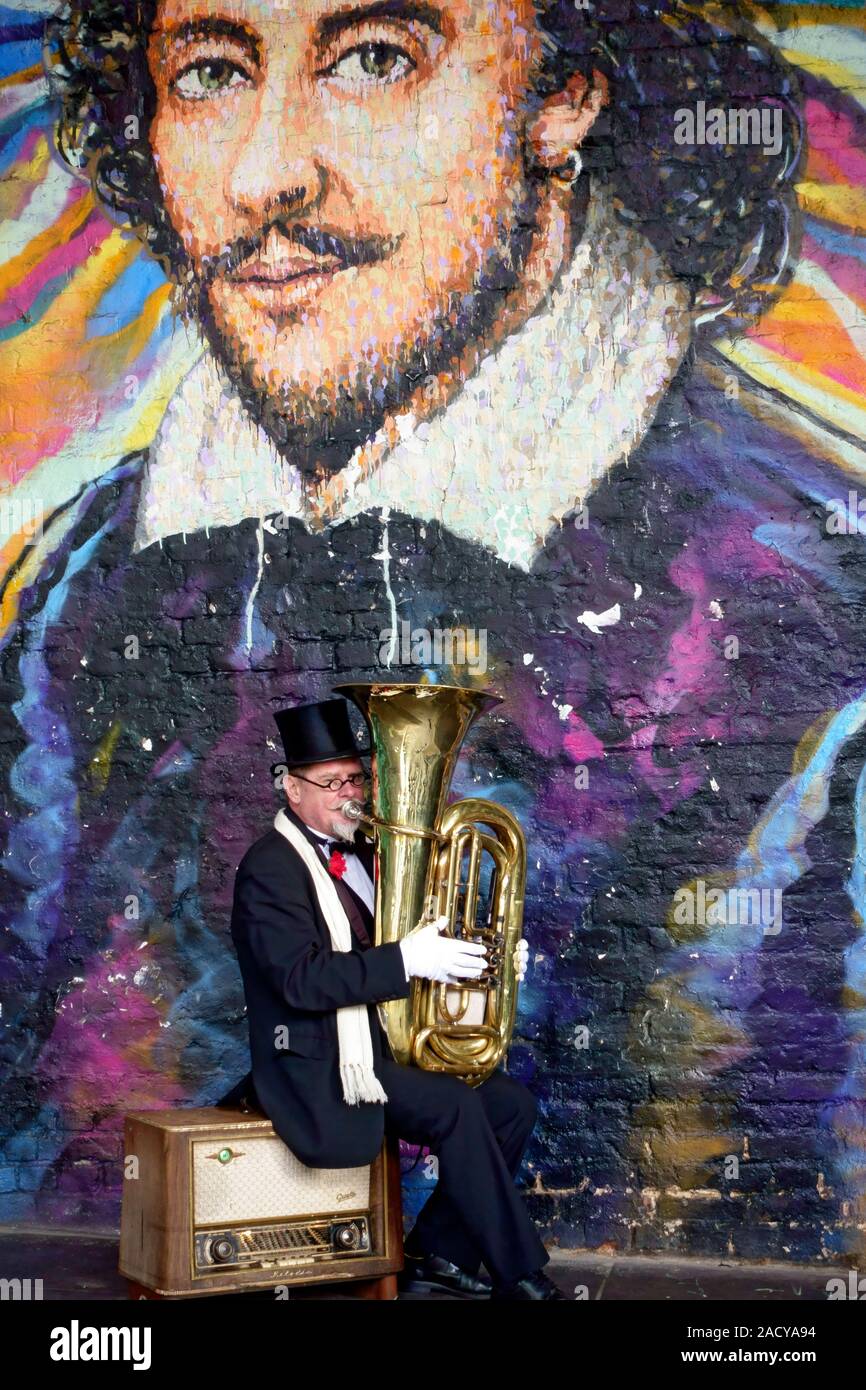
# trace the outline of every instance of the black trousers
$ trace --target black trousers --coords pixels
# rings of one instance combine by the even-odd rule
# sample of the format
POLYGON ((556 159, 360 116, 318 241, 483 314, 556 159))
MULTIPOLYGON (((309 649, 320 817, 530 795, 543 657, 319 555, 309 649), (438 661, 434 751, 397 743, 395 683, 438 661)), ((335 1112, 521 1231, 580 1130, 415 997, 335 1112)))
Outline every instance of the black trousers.
POLYGON ((523 1084, 499 1069, 475 1089, 454 1076, 427 1072, 384 1058, 375 1068, 389 1099, 385 1106, 385 1133, 431 1148, 438 1158, 438 1182, 405 1242, 408 1254, 436 1253, 476 1275, 482 1260, 494 1281, 506 1282, 542 1267, 550 1258, 514 1182, 537 1112, 537 1101, 523 1084))

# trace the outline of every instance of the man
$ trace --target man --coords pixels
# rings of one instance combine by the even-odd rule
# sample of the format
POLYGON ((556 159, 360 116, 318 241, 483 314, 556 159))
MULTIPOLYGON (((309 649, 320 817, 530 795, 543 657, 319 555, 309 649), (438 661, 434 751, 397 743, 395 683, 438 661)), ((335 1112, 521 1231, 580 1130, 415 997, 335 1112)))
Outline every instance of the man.
MULTIPOLYGON (((517 808, 538 855, 526 889, 539 959, 514 1060, 540 1093, 538 1208, 590 1243, 629 1243, 637 1225, 669 1239, 655 1191, 716 1191, 719 1252, 745 1249, 785 1257, 769 1186, 758 1183, 749 1204, 725 1202, 725 1158, 759 1130, 766 1154, 784 1153, 785 1114, 751 1105, 752 1077, 808 1073, 804 1145, 815 1163, 841 1165, 807 1239, 826 1249, 824 1225, 864 1202, 858 1019, 841 1001, 860 998, 861 958, 844 864, 861 829, 863 548, 858 528, 830 535, 825 522, 859 464, 856 444, 730 374, 707 340, 717 323, 742 323, 790 273, 795 236, 796 96, 786 64, 751 30, 667 1, 588 12, 568 4, 363 4, 101 0, 67 5, 52 29, 62 149, 161 260, 208 347, 173 399, 152 450, 123 459, 47 520, 42 541, 24 550, 4 590, 4 754, 10 959, 4 1041, 19 1073, 9 1084, 10 1126, 38 1133, 47 1197, 58 1176, 73 1184, 88 1153, 82 1112, 117 1126, 118 1075, 143 1102, 195 1098, 241 1062, 238 986, 222 940, 233 875, 271 793, 260 775, 271 710, 353 679, 478 680, 463 658, 425 658, 424 640, 472 630, 488 634, 486 680, 509 698, 494 731, 469 736, 466 781, 517 808), (675 922, 672 907, 681 886, 716 876, 807 900, 834 968, 825 995, 778 987, 779 949, 808 950, 808 931, 771 936, 764 923, 675 922), (686 92, 723 107, 731 95, 782 116, 780 150, 677 144, 675 113, 686 92), (829 1040, 820 1084, 814 1083, 813 1037, 829 1040), (841 866, 829 886, 813 864, 841 866)), ((677 1217, 703 1241, 707 1212, 691 1203, 677 1217)))
POLYGON ((494 1276, 493 1297, 519 1302, 565 1298, 540 1267, 550 1259, 512 1183, 535 1117, 535 1102, 521 1083, 499 1069, 475 1090, 455 1077, 400 1065, 394 1060, 374 1006, 378 1001, 408 997, 412 977, 449 982, 479 978, 487 948, 439 934, 444 919, 424 925, 401 941, 373 946, 372 851, 341 812, 342 802, 359 793, 365 777, 343 699, 334 699, 279 711, 274 715, 285 747, 287 806, 276 816, 275 827, 254 843, 241 860, 235 883, 232 929, 246 992, 255 1092, 278 1133, 301 1161, 315 1167, 349 1167, 372 1161, 381 1148, 384 1131, 434 1147, 439 1161, 438 1185, 410 1235, 407 1288, 443 1289, 473 1297, 490 1292, 490 1282, 477 1276, 481 1259, 494 1276), (333 848, 341 853, 346 868, 332 880, 346 922, 344 943, 334 948, 327 903, 309 853, 320 859, 319 880, 327 871, 333 848))

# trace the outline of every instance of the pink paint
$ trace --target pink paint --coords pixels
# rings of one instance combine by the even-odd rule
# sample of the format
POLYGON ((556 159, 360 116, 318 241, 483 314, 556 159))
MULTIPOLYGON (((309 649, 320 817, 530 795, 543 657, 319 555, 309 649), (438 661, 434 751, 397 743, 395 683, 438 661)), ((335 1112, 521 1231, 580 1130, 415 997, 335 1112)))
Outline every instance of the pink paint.
POLYGON ((600 758, 604 756, 604 744, 588 727, 581 717, 572 711, 568 717, 569 731, 563 739, 563 746, 568 754, 578 763, 595 758, 600 758))
POLYGON ((810 98, 805 105, 805 109, 810 149, 814 158, 831 162, 852 186, 861 186, 866 183, 866 158, 858 147, 862 138, 855 128, 852 118, 840 111, 831 111, 824 103, 810 98))
POLYGON ((835 382, 842 387, 856 394, 862 394, 862 363, 856 356, 856 349, 852 343, 852 362, 860 371, 861 379, 844 373, 838 365, 834 366, 830 364, 824 367, 823 373, 826 378, 835 382))
MULTIPOLYGON (((29 447, 16 438, 14 447, 8 446, 6 465, 7 469, 6 478, 14 478, 16 484, 21 482, 33 468, 46 459, 58 453, 70 439, 74 436, 77 426, 59 425, 54 428, 44 428, 29 441, 29 447)), ((13 421, 3 426, 9 434, 13 434, 13 421)), ((11 415, 11 404, 8 413, 11 415)))
POLYGON ((591 777, 591 791, 575 789, 571 769, 561 769, 558 775, 553 777, 539 797, 536 815, 539 836, 543 833, 541 827, 552 825, 567 828, 571 832, 565 840, 557 839, 557 857, 563 862, 569 862, 578 852, 574 843, 587 840, 597 840, 612 848, 627 836, 638 809, 634 786, 623 785, 615 775, 609 773, 607 765, 603 762, 593 769, 591 777))
POLYGON ((658 729, 658 723, 652 723, 635 730, 618 746, 635 749, 652 749, 658 729))
MULTIPOLYGON (((782 337, 763 332, 759 333, 752 332, 748 335, 759 341, 781 359, 792 364, 812 366, 826 379, 835 381, 841 386, 857 394, 863 394, 862 380, 845 374, 836 363, 835 367, 826 357, 817 368, 808 352, 794 350, 782 337)), ((862 378, 862 360, 855 345, 851 341, 851 361, 862 378)), ((839 331, 845 331, 840 322, 839 331)))
POLYGON ((651 750, 645 750, 635 758, 634 767, 657 798, 661 812, 666 815, 679 804, 694 794, 706 780, 706 769, 696 764, 680 764, 675 767, 659 767, 655 764, 651 750))
POLYGON ((699 690, 706 692, 718 687, 718 681, 709 677, 717 655, 713 642, 715 624, 709 611, 709 605, 713 596, 709 589, 701 558, 695 549, 681 553, 672 563, 669 569, 670 578, 682 591, 693 595, 691 610, 685 622, 671 637, 665 664, 658 676, 647 688, 645 696, 647 707, 654 716, 669 713, 677 707, 688 692, 699 690))
POLYGON ((35 1070, 63 1106, 76 1115, 101 1110, 117 1114, 133 1109, 187 1103, 184 1087, 163 1067, 157 1070, 150 1060, 154 1043, 166 1041, 159 1027, 166 1010, 148 996, 149 989, 159 992, 164 989, 164 979, 155 973, 138 987, 132 977, 158 955, 158 947, 142 948, 138 926, 116 915, 110 921, 112 940, 90 964, 84 983, 73 987, 58 1006, 54 1028, 35 1070))
POLYGON ((169 767, 176 755, 185 760, 189 752, 181 740, 174 740, 154 765, 149 774, 150 778, 159 778, 169 767))
MULTIPOLYGON (((706 557, 700 546, 682 552, 669 566, 670 579, 693 599, 686 619, 671 636, 662 667, 640 696, 617 705, 618 714, 647 721, 633 731, 621 746, 634 749, 633 770, 656 797, 664 814, 692 794, 707 780, 703 754, 698 752, 669 768, 656 765, 653 750, 659 731, 659 716, 672 715, 681 706, 687 706, 683 717, 664 720, 664 741, 667 749, 685 749, 709 735, 701 719, 695 713, 694 696, 700 709, 719 693, 723 684, 718 646, 721 623, 710 614, 714 578, 706 573, 706 557)), ((762 547, 755 546, 748 534, 737 540, 735 532, 731 531, 714 546, 721 560, 735 556, 738 565, 749 565, 752 576, 752 552, 756 552, 757 568, 773 573, 777 570, 778 556, 765 561, 762 547)))
MULTIPOLYGON (((68 277, 86 262, 110 232, 109 224, 100 213, 93 212, 70 240, 49 252, 19 284, 12 287, 0 306, 0 329, 9 326, 28 312, 44 288, 54 280, 64 275, 68 277)), ((86 195, 86 191, 72 188, 65 208, 72 207, 86 195)))

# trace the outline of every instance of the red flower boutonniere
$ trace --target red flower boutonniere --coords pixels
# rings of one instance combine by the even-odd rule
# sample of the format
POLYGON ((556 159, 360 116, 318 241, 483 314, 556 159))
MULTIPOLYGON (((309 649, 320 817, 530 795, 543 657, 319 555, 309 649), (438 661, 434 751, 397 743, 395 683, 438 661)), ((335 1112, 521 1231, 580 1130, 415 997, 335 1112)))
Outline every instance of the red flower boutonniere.
POLYGON ((333 877, 340 879, 344 876, 347 866, 345 857, 335 848, 331 854, 327 867, 333 877))

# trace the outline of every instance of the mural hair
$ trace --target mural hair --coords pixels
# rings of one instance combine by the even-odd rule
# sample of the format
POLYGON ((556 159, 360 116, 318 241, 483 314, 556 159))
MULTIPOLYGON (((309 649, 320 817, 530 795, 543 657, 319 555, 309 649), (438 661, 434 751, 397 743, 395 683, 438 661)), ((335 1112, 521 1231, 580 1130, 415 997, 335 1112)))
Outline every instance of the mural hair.
MULTIPOLYGON (((641 228, 675 275, 691 285, 696 307, 696 323, 705 333, 728 331, 751 322, 791 277, 800 233, 794 182, 805 151, 800 96, 794 72, 770 43, 729 6, 697 7, 673 0, 610 0, 590 10, 575 7, 574 0, 535 0, 543 57, 530 100, 537 102, 564 88, 571 74, 602 72, 610 84, 611 99, 581 147, 583 175, 609 185, 618 217, 641 228), (777 153, 753 144, 677 144, 676 113, 699 102, 711 108, 773 111, 782 132, 777 153)), ((102 204, 141 236, 168 274, 182 284, 189 273, 186 255, 166 213, 148 137, 156 101, 145 52, 158 0, 70 0, 46 25, 46 65, 59 108, 57 139, 59 152, 73 168, 88 175, 102 204)))

